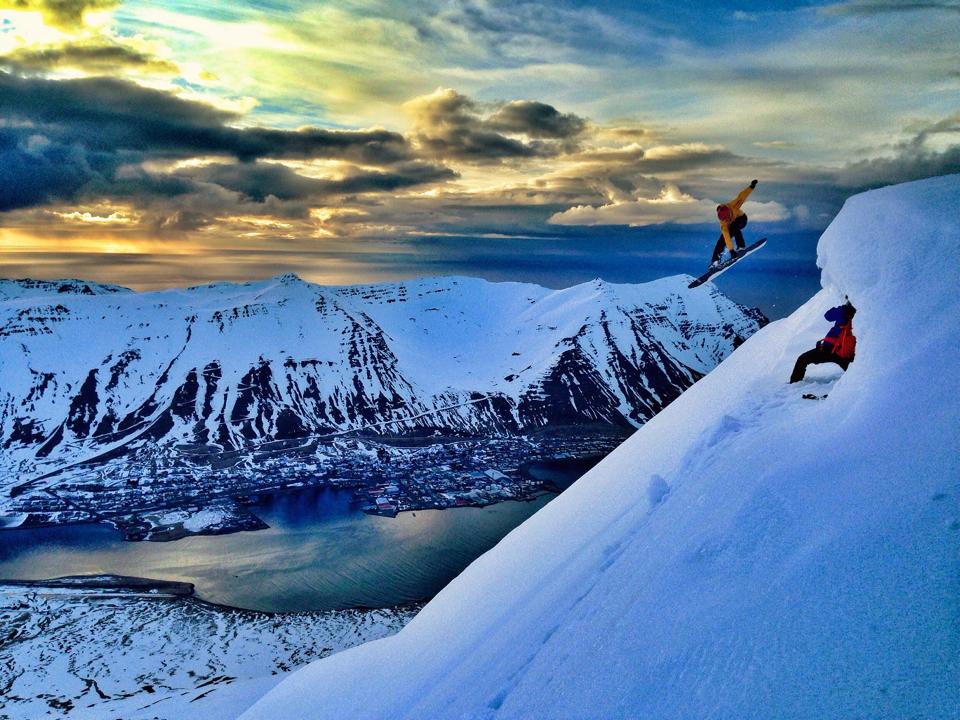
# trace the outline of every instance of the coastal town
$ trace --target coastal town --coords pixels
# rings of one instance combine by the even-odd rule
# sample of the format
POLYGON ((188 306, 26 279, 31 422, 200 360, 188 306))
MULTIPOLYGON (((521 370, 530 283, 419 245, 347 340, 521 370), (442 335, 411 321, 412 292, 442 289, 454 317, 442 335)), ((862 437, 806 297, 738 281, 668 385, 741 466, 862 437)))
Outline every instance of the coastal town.
POLYGON ((237 451, 214 452, 207 446, 159 446, 146 444, 120 459, 74 465, 51 476, 22 483, 12 497, 11 508, 0 520, 0 527, 30 527, 89 521, 110 522, 130 540, 173 540, 193 534, 220 534, 268 527, 249 509, 264 495, 310 487, 350 489, 359 508, 368 513, 392 517, 403 511, 488 505, 507 500, 528 501, 548 492, 557 493, 622 441, 626 433, 607 427, 545 433, 538 436, 397 438, 348 436, 271 442, 237 451))

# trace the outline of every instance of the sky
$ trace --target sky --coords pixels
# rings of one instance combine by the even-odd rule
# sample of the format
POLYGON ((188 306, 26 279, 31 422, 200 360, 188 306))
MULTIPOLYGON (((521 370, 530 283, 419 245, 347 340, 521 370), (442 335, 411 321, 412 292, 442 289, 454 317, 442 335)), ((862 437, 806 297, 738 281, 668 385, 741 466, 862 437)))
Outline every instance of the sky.
POLYGON ((288 273, 329 284, 382 281, 429 274, 473 275, 561 287, 599 277, 615 282, 639 282, 666 274, 702 272, 718 234, 714 210, 755 178, 760 182, 746 205, 748 240, 768 236, 768 246, 719 282, 735 298, 782 317, 818 288, 815 241, 848 196, 863 189, 960 170, 960 1, 732 2, 704 3, 451 0, 223 3, 206 0, 0 0, 0 277, 81 277, 145 290, 288 273))

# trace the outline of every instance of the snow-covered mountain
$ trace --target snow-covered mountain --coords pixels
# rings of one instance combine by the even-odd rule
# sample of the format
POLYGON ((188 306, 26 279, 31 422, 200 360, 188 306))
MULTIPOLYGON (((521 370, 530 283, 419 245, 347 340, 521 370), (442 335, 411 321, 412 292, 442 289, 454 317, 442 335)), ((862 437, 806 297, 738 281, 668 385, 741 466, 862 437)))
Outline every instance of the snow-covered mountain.
POLYGON ((689 291, 685 275, 641 285, 612 285, 599 280, 556 292, 534 285, 449 277, 367 286, 321 287, 287 274, 268 281, 142 293, 80 281, 0 281, 0 465, 7 479, 50 471, 76 460, 118 455, 135 443, 184 443, 228 450, 259 442, 363 428, 390 433, 517 433, 548 425, 596 422, 632 427, 642 424, 713 367, 766 321, 760 313, 737 305, 712 288, 689 291))
POLYGON ((960 705, 960 409, 956 394, 960 340, 960 176, 948 176, 869 192, 849 199, 818 245, 823 290, 788 318, 765 327, 578 482, 471 565, 398 634, 327 658, 292 675, 242 716, 244 720, 294 718, 484 718, 957 718, 960 705), (845 375, 832 365, 813 368, 806 383, 787 384, 795 356, 813 346, 829 326, 822 314, 848 294, 857 309, 858 356, 845 375))

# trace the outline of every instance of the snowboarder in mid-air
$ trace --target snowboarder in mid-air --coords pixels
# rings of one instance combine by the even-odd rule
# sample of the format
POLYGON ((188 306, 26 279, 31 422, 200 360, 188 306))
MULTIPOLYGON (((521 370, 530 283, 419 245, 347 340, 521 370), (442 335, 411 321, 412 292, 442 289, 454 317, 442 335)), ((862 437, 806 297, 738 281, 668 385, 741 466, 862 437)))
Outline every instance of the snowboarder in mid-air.
POLYGON ((759 182, 755 179, 739 193, 737 197, 727 203, 717 206, 717 215, 721 230, 721 234, 716 243, 711 260, 711 266, 719 265, 722 252, 725 246, 732 258, 736 258, 739 251, 745 249, 745 243, 742 230, 747 225, 748 217, 740 208, 759 182), (736 241, 736 250, 731 238, 731 234, 736 241))
POLYGON ((763 246, 767 242, 765 237, 747 246, 742 232, 748 221, 747 215, 741 210, 741 206, 759 182, 755 179, 730 202, 717 206, 717 216, 720 223, 721 232, 714 249, 710 265, 705 273, 691 282, 688 287, 695 288, 716 277, 750 254, 763 246), (721 256, 725 246, 729 251, 730 259, 721 262, 721 256), (733 247, 735 238, 737 247, 733 247))
POLYGON ((807 368, 809 364, 835 363, 845 370, 854 359, 856 344, 856 338, 853 333, 852 320, 857 311, 847 298, 846 304, 829 309, 824 315, 825 319, 835 323, 825 337, 817 343, 816 347, 800 355, 797 360, 790 379, 790 383, 795 383, 803 379, 807 368))

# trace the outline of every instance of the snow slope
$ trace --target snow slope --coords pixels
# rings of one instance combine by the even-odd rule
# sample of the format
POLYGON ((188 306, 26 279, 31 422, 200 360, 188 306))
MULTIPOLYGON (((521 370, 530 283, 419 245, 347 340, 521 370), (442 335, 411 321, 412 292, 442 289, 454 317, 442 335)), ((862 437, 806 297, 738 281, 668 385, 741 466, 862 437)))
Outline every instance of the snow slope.
POLYGON ((960 407, 955 392, 959 346, 960 176, 948 176, 874 191, 851 198, 820 240, 823 290, 791 316, 765 328, 647 424, 596 468, 474 563, 398 634, 324 659, 290 676, 243 715, 244 720, 275 718, 815 718, 960 718, 960 407), (820 365, 806 384, 786 384, 794 359, 829 329, 821 314, 846 294, 855 302, 859 355, 846 374, 820 365), (801 399, 809 391, 830 391, 824 400, 801 399), (904 252, 905 227, 913 250, 904 252))

